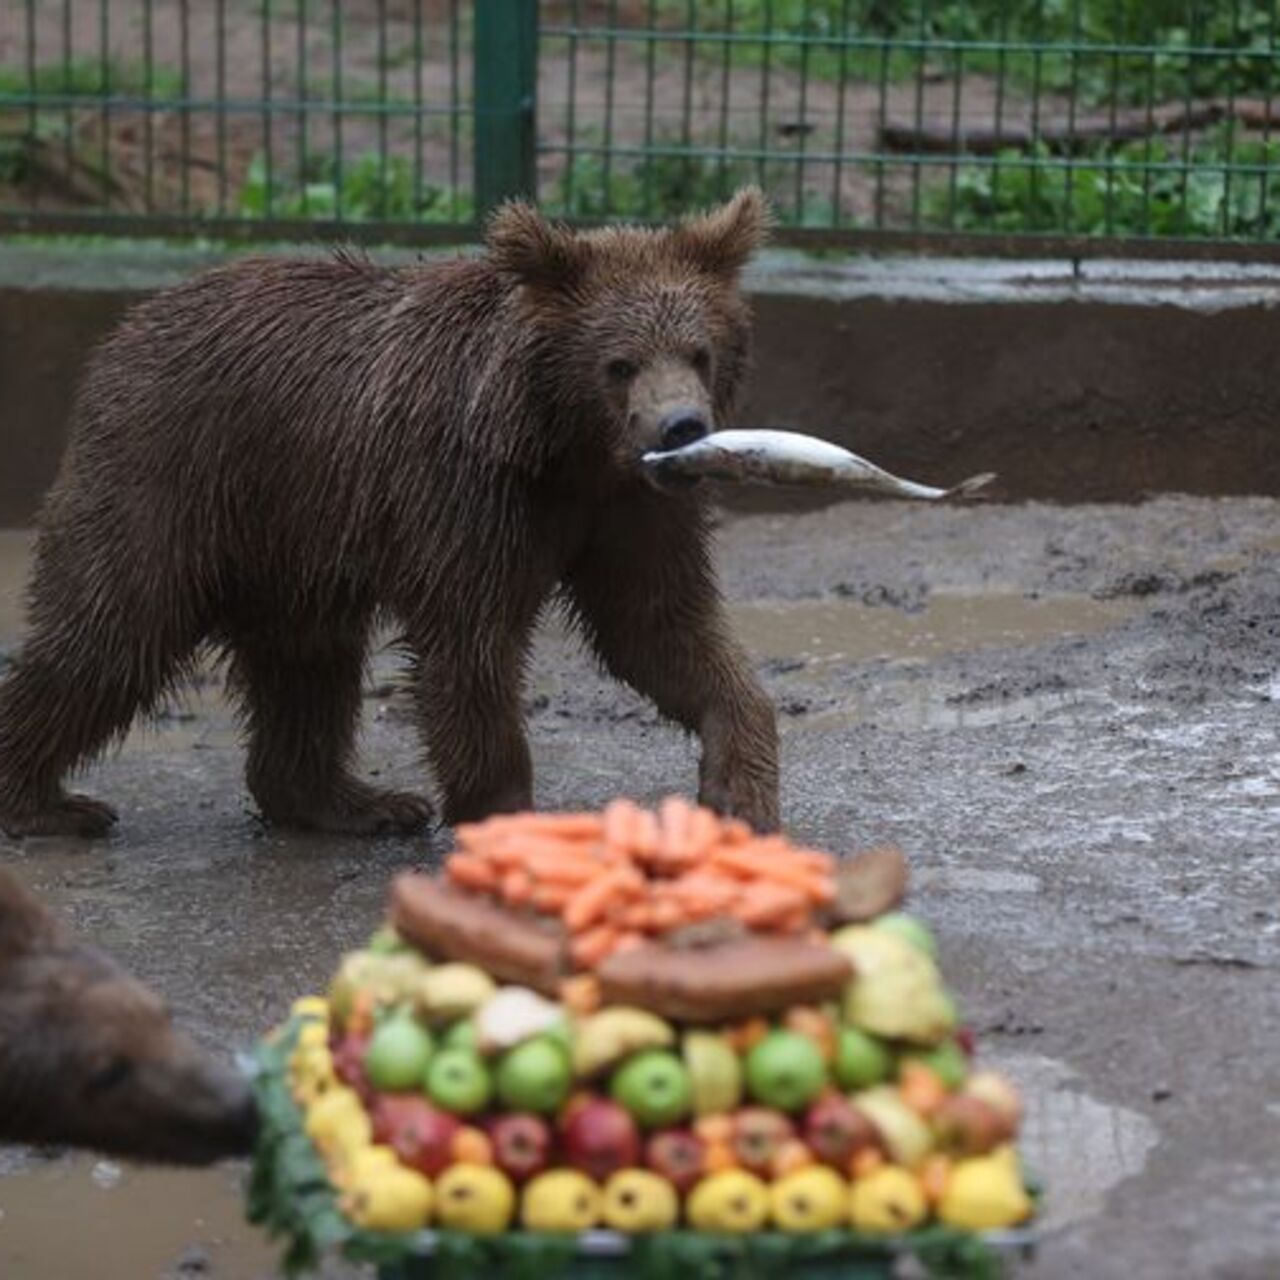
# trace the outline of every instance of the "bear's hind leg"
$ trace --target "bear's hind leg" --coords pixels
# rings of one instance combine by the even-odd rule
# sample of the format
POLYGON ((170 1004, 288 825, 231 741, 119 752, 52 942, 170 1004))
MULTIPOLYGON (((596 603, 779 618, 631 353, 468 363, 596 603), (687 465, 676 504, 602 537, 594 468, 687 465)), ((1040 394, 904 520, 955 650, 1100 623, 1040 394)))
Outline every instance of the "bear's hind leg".
POLYGON ((283 826, 347 834, 413 833, 425 827, 434 812, 426 799, 410 793, 378 789, 356 778, 351 771, 360 708, 368 625, 326 623, 302 629, 236 635, 233 640, 232 687, 240 698, 250 737, 247 770, 247 785, 267 821, 283 826))
POLYGON ((115 810, 101 801, 65 791, 65 775, 126 733, 138 712, 150 711, 195 644, 160 625, 146 634, 124 617, 125 609, 81 608, 76 601, 55 610, 41 603, 44 584, 37 574, 35 624, 12 671, 0 684, 0 829, 12 837, 59 835, 90 837, 105 835, 117 821, 115 810))

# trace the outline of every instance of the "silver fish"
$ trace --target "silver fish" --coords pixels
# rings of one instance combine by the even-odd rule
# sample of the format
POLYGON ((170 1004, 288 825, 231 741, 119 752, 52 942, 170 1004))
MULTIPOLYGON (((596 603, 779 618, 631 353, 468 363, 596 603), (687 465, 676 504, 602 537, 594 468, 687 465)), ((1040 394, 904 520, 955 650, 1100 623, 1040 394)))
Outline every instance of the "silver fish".
POLYGON ((795 432, 759 429, 730 429, 711 434, 681 449, 645 453, 640 462, 658 479, 696 479, 814 487, 827 486, 922 500, 968 498, 995 479, 994 473, 980 473, 948 489, 936 488, 897 477, 865 459, 830 442, 795 432))

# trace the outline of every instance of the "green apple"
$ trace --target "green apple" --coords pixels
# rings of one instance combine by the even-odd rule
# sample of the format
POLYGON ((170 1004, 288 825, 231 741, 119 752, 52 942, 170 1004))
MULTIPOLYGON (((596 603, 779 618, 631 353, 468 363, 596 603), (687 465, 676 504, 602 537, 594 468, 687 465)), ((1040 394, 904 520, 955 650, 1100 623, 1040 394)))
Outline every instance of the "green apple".
POLYGON ((954 1038, 948 1038, 933 1048, 926 1050, 914 1049, 902 1055, 901 1062, 916 1061, 930 1068, 949 1089, 957 1089, 964 1083, 969 1071, 969 1060, 954 1038))
POLYGON ((634 1054, 621 1065, 612 1078, 611 1091, 613 1099, 627 1111, 637 1123, 646 1128, 659 1128, 675 1124, 688 1114, 692 1103, 692 1086, 687 1069, 676 1055, 666 1050, 650 1049, 634 1054))
POLYGON ((936 960, 938 951, 936 939, 930 929, 916 917, 902 912, 889 912, 874 920, 872 927, 880 931, 894 934, 926 954, 932 959, 936 960))
POLYGON ((497 1095, 506 1109, 514 1111, 529 1111, 539 1114, 551 1114, 557 1111, 568 1096, 572 1083, 572 1074, 568 1056, 559 1044, 543 1035, 522 1042, 504 1054, 500 1060, 496 1077, 497 1095))
POLYGON ((814 1100, 827 1083, 827 1075, 821 1049, 812 1038, 789 1030, 774 1030, 758 1042, 746 1055, 745 1074, 748 1092, 758 1102, 785 1112, 798 1111, 814 1100))
POLYGON ((477 1046, 477 1031, 473 1019, 468 1017, 454 1022, 445 1032, 441 1041, 442 1047, 460 1049, 475 1050, 477 1046))
POLYGON ((408 1013, 397 1013, 378 1025, 370 1039, 364 1058, 364 1070, 374 1090, 390 1092, 420 1087, 432 1057, 434 1046, 431 1034, 408 1013))
POLYGON ((893 1056, 882 1041, 858 1028, 842 1027, 839 1033, 834 1072, 837 1082, 842 1089, 849 1090, 862 1089, 882 1082, 888 1079, 893 1069, 893 1056))
POLYGON ((426 1091, 431 1100, 442 1109, 454 1115, 470 1115, 485 1109, 491 1097, 492 1083, 487 1067, 475 1051, 463 1048, 444 1048, 434 1055, 427 1069, 425 1080, 426 1091))
POLYGON ((365 949, 371 953, 385 955, 413 950, 390 924, 384 924, 372 934, 365 949))

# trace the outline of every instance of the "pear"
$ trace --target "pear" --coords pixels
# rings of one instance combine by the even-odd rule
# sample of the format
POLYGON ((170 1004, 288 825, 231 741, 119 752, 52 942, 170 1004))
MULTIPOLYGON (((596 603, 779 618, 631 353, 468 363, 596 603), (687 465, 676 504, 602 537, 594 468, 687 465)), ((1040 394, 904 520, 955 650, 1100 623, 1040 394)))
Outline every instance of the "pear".
POLYGON ((846 1023, 881 1036, 926 1045, 935 1044, 954 1028, 955 1008, 946 996, 937 967, 928 955, 896 934, 863 925, 851 925, 832 934, 830 943, 849 957, 856 973, 845 990, 844 1015, 846 1023))
POLYGON ((873 1123, 894 1164, 910 1168, 915 1166, 931 1152, 935 1142, 934 1135, 924 1120, 903 1101, 895 1086, 883 1085, 852 1094, 849 1101, 873 1123))
MULTIPOLYGON (((434 1023, 445 1023, 469 1016, 494 997, 496 986, 492 978, 478 967, 464 963, 447 963, 425 970, 418 978, 415 992, 418 1008, 427 1019, 434 1023)), ((399 954, 388 960, 400 959, 399 954)))
POLYGON ((1025 1188, 1016 1152, 1008 1145, 985 1155, 958 1161, 953 1168, 938 1206, 938 1217, 949 1225, 968 1231, 997 1230, 1014 1226, 1031 1216, 1034 1206, 1025 1188))
POLYGON ((692 1085, 694 1115, 700 1116, 733 1112, 740 1104, 743 1088, 743 1073, 739 1057, 723 1036, 711 1031, 691 1029, 683 1035, 682 1054, 692 1085))
POLYGON ((577 1024, 573 1034, 572 1061, 575 1078, 586 1079, 604 1073, 623 1059, 645 1049, 665 1048, 674 1044, 675 1032, 670 1024, 649 1011, 629 1006, 611 1006, 587 1017, 577 1024))

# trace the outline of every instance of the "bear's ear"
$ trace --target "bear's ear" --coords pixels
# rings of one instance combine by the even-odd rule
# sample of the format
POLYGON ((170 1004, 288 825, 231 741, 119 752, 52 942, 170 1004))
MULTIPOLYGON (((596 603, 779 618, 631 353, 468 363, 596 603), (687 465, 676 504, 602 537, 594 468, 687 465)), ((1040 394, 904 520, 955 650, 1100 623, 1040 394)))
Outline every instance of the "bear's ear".
POLYGON ((713 211, 685 222, 672 232, 677 249, 690 258, 702 269, 720 276, 735 276, 767 239, 772 223, 772 215, 766 198, 758 186, 747 186, 738 191, 731 200, 713 211))
POLYGON ((570 289, 579 281, 587 263, 589 248, 566 227, 547 222, 532 205, 522 201, 509 201, 500 206, 489 220, 485 240, 490 259, 498 269, 515 277, 522 283, 538 289, 570 289))

